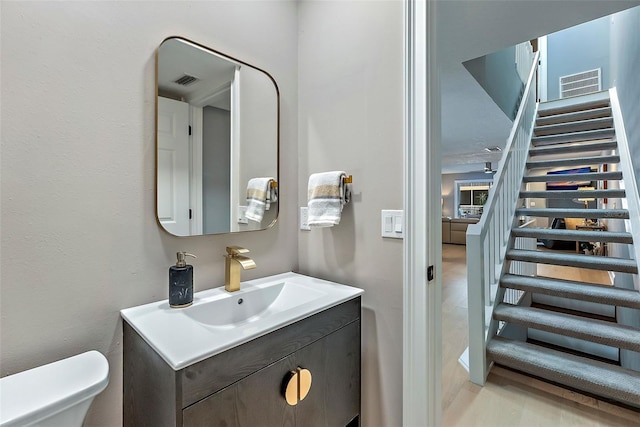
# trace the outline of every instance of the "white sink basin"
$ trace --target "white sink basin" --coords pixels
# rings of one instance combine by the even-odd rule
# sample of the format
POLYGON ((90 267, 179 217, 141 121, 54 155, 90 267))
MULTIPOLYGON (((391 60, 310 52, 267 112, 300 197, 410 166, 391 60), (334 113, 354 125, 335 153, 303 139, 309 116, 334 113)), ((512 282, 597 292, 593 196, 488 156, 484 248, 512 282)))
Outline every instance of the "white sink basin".
POLYGON ((214 355, 351 299, 363 293, 361 289, 289 272, 269 277, 243 282, 240 291, 229 293, 222 287, 195 293, 192 307, 178 309, 170 308, 167 300, 122 310, 121 315, 133 329, 137 331, 146 342, 157 351, 175 371, 214 355))
POLYGON ((222 297, 214 298, 209 297, 206 301, 202 301, 198 304, 184 310, 184 314, 196 321, 207 326, 226 329, 236 328, 244 323, 256 322, 267 317, 296 307, 326 296, 325 292, 296 283, 282 280, 254 286, 247 286, 236 294, 223 294, 222 297))

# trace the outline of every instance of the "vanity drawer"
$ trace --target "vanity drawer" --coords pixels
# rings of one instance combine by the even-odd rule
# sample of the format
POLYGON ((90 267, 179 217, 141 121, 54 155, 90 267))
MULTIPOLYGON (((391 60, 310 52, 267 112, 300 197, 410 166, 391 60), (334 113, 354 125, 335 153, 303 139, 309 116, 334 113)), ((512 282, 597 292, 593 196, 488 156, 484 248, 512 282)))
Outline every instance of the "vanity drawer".
POLYGON ((246 343, 183 369, 178 372, 182 393, 181 407, 185 408, 271 364, 336 331, 360 318, 361 298, 357 297, 353 299, 246 343))
POLYGON ((252 374, 216 393, 188 407, 183 410, 183 427, 196 427, 205 425, 220 426, 258 426, 262 427, 299 426, 312 427, 345 426, 358 417, 360 408, 360 321, 355 321, 294 353, 252 374), (287 403, 283 394, 283 384, 287 374, 299 367, 306 369, 311 373, 312 380, 306 397, 292 406, 287 403))

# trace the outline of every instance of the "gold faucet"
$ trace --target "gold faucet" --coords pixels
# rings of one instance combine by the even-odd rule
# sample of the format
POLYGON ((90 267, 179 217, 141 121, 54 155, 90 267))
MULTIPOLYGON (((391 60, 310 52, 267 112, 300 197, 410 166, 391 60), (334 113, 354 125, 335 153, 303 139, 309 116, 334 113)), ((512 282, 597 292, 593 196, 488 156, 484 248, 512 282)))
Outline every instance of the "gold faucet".
POLYGON ((241 273, 240 266, 244 270, 256 268, 256 263, 249 257, 242 255, 249 252, 249 250, 238 246, 229 246, 231 247, 226 247, 227 255, 225 255, 225 290, 229 292, 234 292, 240 290, 240 281, 241 273))

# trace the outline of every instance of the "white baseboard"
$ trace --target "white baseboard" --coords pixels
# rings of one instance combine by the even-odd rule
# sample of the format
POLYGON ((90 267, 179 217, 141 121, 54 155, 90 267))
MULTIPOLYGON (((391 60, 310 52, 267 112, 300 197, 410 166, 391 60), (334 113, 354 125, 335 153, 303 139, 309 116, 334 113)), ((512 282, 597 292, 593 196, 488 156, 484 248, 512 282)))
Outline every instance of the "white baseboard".
POLYGON ((459 358, 458 361, 467 372, 469 372, 469 349, 468 346, 459 358))

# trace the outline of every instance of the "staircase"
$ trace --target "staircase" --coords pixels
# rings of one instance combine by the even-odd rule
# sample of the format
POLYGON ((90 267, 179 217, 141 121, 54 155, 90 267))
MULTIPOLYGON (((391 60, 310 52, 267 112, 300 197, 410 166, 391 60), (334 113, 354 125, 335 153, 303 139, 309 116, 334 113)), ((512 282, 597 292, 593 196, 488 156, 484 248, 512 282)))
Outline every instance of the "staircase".
POLYGON ((637 290, 536 276, 520 276, 509 272, 508 263, 517 262, 576 267, 584 269, 638 275, 638 263, 632 259, 550 250, 524 250, 515 248, 515 238, 572 242, 600 242, 604 247, 614 245, 633 245, 633 236, 625 231, 612 231, 614 223, 629 219, 629 210, 620 208, 597 208, 595 203, 579 210, 575 201, 586 198, 616 200, 625 198, 626 194, 616 181, 622 181, 622 173, 616 169, 620 159, 618 148, 608 92, 539 105, 519 198, 523 201, 545 198, 545 206, 567 199, 566 207, 543 208, 523 207, 515 210, 516 217, 527 217, 545 225, 554 218, 593 219, 606 226, 605 230, 587 230, 513 227, 504 256, 506 267, 501 270, 492 317, 495 322, 524 331, 524 336, 549 336, 562 338, 546 342, 511 339, 499 333, 497 326, 489 330, 486 343, 486 362, 492 362, 574 389, 640 409, 640 372, 619 366, 620 360, 598 357, 598 352, 589 352, 590 345, 612 348, 617 356, 621 349, 640 353, 640 329, 616 323, 616 307, 635 309, 640 317, 640 294, 637 290), (547 183, 558 181, 584 181, 599 182, 594 190, 544 190, 547 183), (503 295, 513 291, 532 296, 534 304, 508 304, 503 295), (548 176, 545 171, 591 167, 593 172, 548 176), (613 317, 597 315, 589 307, 608 305, 613 317), (544 296, 546 304, 535 304, 536 296, 544 296))

